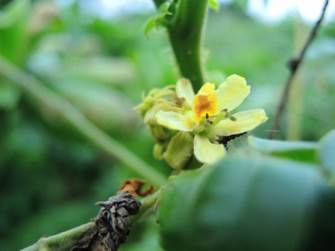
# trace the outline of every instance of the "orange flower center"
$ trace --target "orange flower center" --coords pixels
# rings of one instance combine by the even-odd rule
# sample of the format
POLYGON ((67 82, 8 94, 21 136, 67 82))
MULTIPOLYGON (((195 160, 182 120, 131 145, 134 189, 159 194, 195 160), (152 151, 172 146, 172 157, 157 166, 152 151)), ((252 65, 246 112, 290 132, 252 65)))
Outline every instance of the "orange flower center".
POLYGON ((199 91, 197 95, 195 95, 193 102, 193 111, 194 119, 198 124, 204 117, 209 116, 209 117, 217 114, 218 112, 218 102, 217 95, 215 91, 215 87, 214 84, 206 83, 199 91))

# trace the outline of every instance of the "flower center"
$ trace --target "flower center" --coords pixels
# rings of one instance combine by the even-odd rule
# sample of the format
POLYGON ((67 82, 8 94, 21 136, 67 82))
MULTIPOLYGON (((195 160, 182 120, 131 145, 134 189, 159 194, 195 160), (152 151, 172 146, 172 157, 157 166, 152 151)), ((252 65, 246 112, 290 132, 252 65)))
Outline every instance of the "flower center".
POLYGON ((218 112, 218 100, 214 84, 206 83, 199 91, 197 95, 195 95, 193 102, 193 114, 195 122, 199 123, 201 120, 207 116, 209 117, 217 114, 218 112))

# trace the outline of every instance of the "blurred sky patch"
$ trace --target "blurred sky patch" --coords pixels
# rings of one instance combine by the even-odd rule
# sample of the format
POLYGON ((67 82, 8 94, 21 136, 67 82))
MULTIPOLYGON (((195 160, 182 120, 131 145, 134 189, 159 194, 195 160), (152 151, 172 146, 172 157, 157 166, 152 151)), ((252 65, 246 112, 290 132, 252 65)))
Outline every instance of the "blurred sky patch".
MULTIPOLYGON (((298 13, 306 22, 314 22, 318 17, 323 6, 324 0, 250 0, 248 3, 248 10, 249 14, 265 22, 275 22, 280 21, 288 15, 295 15, 298 13)), ((81 4, 84 9, 91 13, 97 14, 106 18, 134 13, 138 13, 150 11, 154 9, 154 6, 152 0, 99 0, 95 1, 85 0, 81 0, 81 4)), ((335 1, 330 1, 326 20, 329 20, 335 13, 335 1)), ((72 0, 59 0, 60 3, 65 5, 74 1, 72 0)), ((231 2, 233 0, 219 0, 223 4, 231 2)))

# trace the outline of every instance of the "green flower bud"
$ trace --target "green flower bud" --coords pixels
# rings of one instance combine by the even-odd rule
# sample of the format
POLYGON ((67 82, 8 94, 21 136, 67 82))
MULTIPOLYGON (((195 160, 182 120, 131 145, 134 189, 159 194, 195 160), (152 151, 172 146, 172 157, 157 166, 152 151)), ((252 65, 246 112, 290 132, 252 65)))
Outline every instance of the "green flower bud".
POLYGON ((136 108, 140 113, 142 117, 145 117, 147 112, 154 107, 158 103, 171 101, 176 98, 175 97, 176 95, 174 90, 171 85, 162 89, 154 89, 150 91, 148 95, 144 97, 143 102, 136 107, 136 108))
POLYGON ((171 139, 167 146, 166 150, 163 155, 163 159, 173 168, 179 170, 184 168, 189 161, 192 156, 193 152, 193 137, 190 133, 184 132, 177 132, 171 139))
POLYGON ((151 134, 152 134, 156 141, 156 142, 161 143, 163 143, 169 140, 173 134, 174 133, 170 130, 164 127, 157 125, 150 125, 151 134))
POLYGON ((174 86, 169 86, 162 89, 155 89, 151 91, 144 99, 142 103, 135 108, 140 112, 140 113, 143 118, 144 123, 148 125, 157 143, 164 143, 168 142, 175 132, 168 128, 158 124, 156 120, 156 113, 159 111, 170 111, 181 112, 183 104, 182 100, 177 97, 174 86))
POLYGON ((161 160, 163 157, 163 153, 165 149, 165 146, 162 144, 156 143, 154 146, 153 150, 153 154, 156 159, 161 160))

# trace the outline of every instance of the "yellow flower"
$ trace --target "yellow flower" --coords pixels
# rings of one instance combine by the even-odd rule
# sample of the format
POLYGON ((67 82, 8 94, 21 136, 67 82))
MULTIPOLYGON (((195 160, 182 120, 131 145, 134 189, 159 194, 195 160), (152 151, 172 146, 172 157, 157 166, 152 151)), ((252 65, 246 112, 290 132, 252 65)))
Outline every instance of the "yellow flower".
POLYGON ((156 120, 159 125, 178 131, 191 132, 194 134, 194 155, 201 163, 213 163, 225 155, 226 151, 224 147, 218 143, 217 137, 234 135, 250 131, 268 119, 263 109, 256 109, 239 112, 231 115, 231 111, 240 105, 250 93, 250 86, 248 86, 246 81, 243 77, 236 75, 230 75, 216 90, 214 84, 208 83, 204 84, 195 96, 191 83, 185 79, 179 80, 176 85, 176 93, 179 98, 184 100, 185 108, 180 111, 158 111, 155 115, 156 120))

